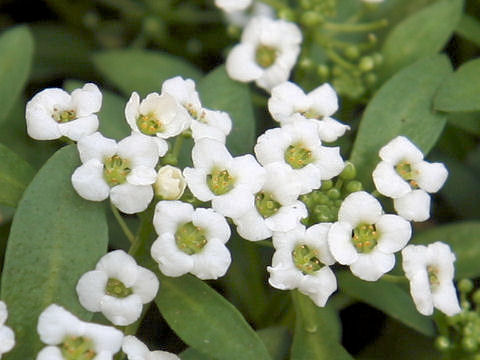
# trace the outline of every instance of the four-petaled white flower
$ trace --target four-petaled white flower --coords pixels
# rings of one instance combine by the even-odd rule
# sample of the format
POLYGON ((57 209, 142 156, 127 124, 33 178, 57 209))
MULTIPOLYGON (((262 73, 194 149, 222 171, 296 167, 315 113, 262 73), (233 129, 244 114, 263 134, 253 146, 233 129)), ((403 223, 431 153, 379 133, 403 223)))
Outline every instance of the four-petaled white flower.
POLYGON ((178 103, 175 98, 168 94, 149 93, 141 103, 138 93, 133 92, 125 108, 125 115, 127 122, 133 131, 148 136, 153 136, 159 148, 159 155, 162 156, 168 151, 168 144, 164 139, 176 136, 190 127, 191 119, 185 108, 178 103))
POLYGON ((109 197, 114 205, 121 211, 129 214, 141 212, 146 209, 153 197, 152 185, 155 181, 157 173, 154 168, 159 158, 157 145, 152 138, 135 133, 123 139, 117 144, 114 140, 105 138, 99 132, 83 137, 78 143, 78 150, 83 164, 75 170, 71 178, 73 186, 80 196, 90 201, 102 201, 109 197))
POLYGON ((240 44, 237 44, 229 53, 226 60, 226 69, 229 76, 235 80, 243 82, 255 81, 258 86, 268 91, 277 85, 288 80, 290 73, 296 62, 300 49, 300 45, 302 41, 302 33, 296 24, 281 20, 276 20, 265 17, 253 17, 244 29, 242 35, 240 44))
POLYGON ((410 282, 410 292, 418 311, 424 315, 432 315, 435 307, 449 316, 453 316, 461 311, 454 284, 453 285, 455 255, 447 244, 440 242, 435 242, 427 246, 419 245, 409 245, 402 250, 403 266, 406 276, 410 282))
POLYGON ((245 27, 253 17, 266 17, 272 19, 276 17, 274 9, 270 6, 260 1, 254 1, 251 6, 243 10, 234 11, 230 12, 225 12, 225 17, 228 24, 241 28, 245 27))
POLYGON ((251 204, 250 208, 243 216, 232 219, 237 226, 237 232, 245 239, 252 241, 256 241, 266 239, 272 236, 273 232, 284 232, 294 229, 299 223, 301 219, 308 216, 308 212, 303 202, 297 200, 301 190, 301 186, 297 178, 288 165, 278 162, 265 165, 266 175, 266 180, 261 190, 255 194, 254 200, 251 204))
POLYGON ((159 236, 152 246, 151 255, 158 264, 161 271, 168 276, 177 277, 190 272, 201 279, 217 279, 225 274, 231 262, 230 252, 224 244, 230 239, 230 228, 225 218, 211 209, 200 208, 194 209, 190 204, 179 201, 160 201, 156 207, 153 222, 156 231, 159 236))
POLYGON ((193 139, 197 141, 203 138, 210 138, 225 143, 226 137, 230 132, 232 127, 232 122, 228 113, 221 111, 212 110, 202 107, 199 95, 195 88, 195 82, 190 79, 184 79, 179 76, 166 80, 162 85, 162 92, 173 96, 188 112, 191 118, 191 122, 190 126, 193 139))
POLYGON ((309 120, 317 125, 320 138, 322 141, 331 142, 336 140, 346 132, 350 127, 339 122, 330 117, 338 110, 338 102, 335 90, 327 83, 313 90, 306 95, 301 88, 292 82, 285 82, 273 88, 268 103, 268 108, 273 118, 282 125, 301 120, 309 120))
POLYGON ((158 351, 150 351, 146 345, 139 340, 134 336, 124 336, 122 347, 122 351, 127 355, 128 360, 181 360, 178 356, 172 353, 164 351, 156 350, 158 351))
POLYGON ((399 216, 390 214, 384 214, 381 205, 378 200, 364 191, 359 191, 347 196, 340 207, 338 214, 338 221, 331 226, 328 236, 330 250, 336 260, 343 265, 349 265, 353 274, 366 281, 376 281, 385 273, 391 270, 395 263, 394 253, 405 247, 411 236, 411 227, 409 222, 399 216))
POLYGON ((192 151, 192 157, 194 168, 184 168, 184 175, 189 188, 195 197, 202 201, 212 201, 213 209, 223 215, 233 218, 238 218, 248 211, 254 200, 254 196, 261 188, 265 182, 266 173, 264 168, 259 165, 254 157, 249 154, 233 158, 223 143, 209 139, 202 139, 194 144, 192 151))
POLYGON ((316 305, 324 307, 329 297, 337 288, 337 284, 335 276, 329 266, 334 264, 335 260, 329 250, 327 240, 327 234, 331 224, 329 223, 320 223, 306 229, 302 224, 290 231, 282 233, 274 233, 273 238, 273 243, 276 250, 272 259, 272 266, 267 268, 268 272, 270 273, 269 282, 273 287, 283 290, 288 290, 297 289, 304 294, 310 297, 316 305))
POLYGON ((91 134, 98 130, 99 122, 96 113, 100 110, 102 101, 102 94, 96 85, 92 83, 87 83, 82 88, 76 89, 70 94, 62 89, 58 88, 48 88, 36 94, 26 105, 26 117, 27 131, 29 136, 37 140, 50 140, 59 138, 64 136, 76 141, 83 136, 91 134))
POLYGON ((324 147, 318 137, 316 125, 306 120, 299 120, 277 128, 268 130, 258 138, 254 150, 258 160, 263 166, 275 162, 279 162, 288 164, 297 176, 297 181, 302 184, 301 194, 309 193, 311 190, 319 188, 321 184, 321 180, 327 180, 341 173, 344 167, 344 162, 340 154, 339 147, 324 147))
POLYGON ((113 327, 90 323, 82 321, 60 306, 52 304, 43 311, 39 317, 37 327, 37 331, 42 342, 48 345, 41 350, 37 355, 36 360, 60 360, 69 359, 68 355, 72 353, 76 353, 78 357, 90 358, 94 360, 104 360, 113 359, 113 355, 119 351, 121 347, 123 338, 123 333, 113 327))
POLYGON ((376 167, 372 174, 373 180, 378 191, 382 194, 394 199, 394 206, 397 213, 408 220, 419 221, 426 221, 430 216, 430 197, 428 193, 435 193, 442 187, 448 176, 448 171, 442 163, 430 163, 423 160, 423 153, 411 142, 405 136, 398 136, 392 140, 386 145, 380 149, 379 155, 382 160, 376 167))
POLYGON ((253 0, 215 0, 215 5, 219 8, 220 8, 226 12, 230 13, 231 12, 244 10, 251 5, 252 1, 253 0))
POLYGON ((5 325, 8 316, 7 305, 2 301, 0 301, 0 358, 5 353, 10 351, 14 347, 15 343, 15 337, 14 333, 11 328, 5 325))
POLYGON ((159 282, 154 273, 147 269, 137 265, 134 258, 121 250, 116 250, 105 255, 100 259, 93 271, 90 271, 82 275, 77 284, 76 289, 80 303, 88 310, 94 312, 102 312, 106 318, 116 325, 125 326, 133 323, 140 317, 143 305, 153 300, 158 290, 159 282))

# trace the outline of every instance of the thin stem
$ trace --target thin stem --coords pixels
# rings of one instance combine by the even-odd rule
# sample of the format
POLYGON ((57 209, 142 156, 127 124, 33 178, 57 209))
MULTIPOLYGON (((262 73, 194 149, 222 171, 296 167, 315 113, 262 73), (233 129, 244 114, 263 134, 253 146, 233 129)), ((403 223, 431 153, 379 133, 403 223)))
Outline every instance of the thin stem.
POLYGON ((326 22, 323 24, 323 28, 330 31, 339 32, 346 32, 350 33, 355 32, 367 32, 377 30, 384 27, 388 25, 388 22, 385 18, 380 20, 370 22, 353 24, 343 23, 336 23, 326 22))
POLYGON ((273 248, 274 247, 271 241, 265 240, 261 240, 263 241, 258 241, 254 242, 255 244, 265 247, 273 248))
POLYGON ((185 138, 183 134, 179 135, 181 136, 177 136, 171 153, 177 160, 178 162, 178 158, 183 144, 185 138))
POLYGON ((376 190, 375 189, 372 193, 371 191, 371 195, 376 198, 380 197, 383 195, 380 193, 376 190))
POLYGON ((331 60, 339 65, 344 68, 348 69, 352 69, 352 70, 356 69, 356 66, 349 62, 344 59, 334 51, 332 50, 327 50, 326 52, 328 56, 331 60))
POLYGON ((131 244, 135 244, 135 237, 134 235, 128 227, 123 218, 116 207, 110 201, 110 205, 113 213, 116 219, 125 235, 128 239, 131 244))

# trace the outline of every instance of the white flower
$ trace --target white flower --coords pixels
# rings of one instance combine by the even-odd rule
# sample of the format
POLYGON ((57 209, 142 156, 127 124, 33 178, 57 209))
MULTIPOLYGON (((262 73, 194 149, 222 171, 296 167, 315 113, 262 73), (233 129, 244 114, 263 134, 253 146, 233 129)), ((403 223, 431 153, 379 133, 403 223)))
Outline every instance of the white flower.
POLYGON ((184 178, 180 169, 176 167, 169 165, 165 165, 158 170, 156 181, 154 185, 155 194, 165 200, 176 200, 180 198, 183 194, 186 187, 186 182, 184 178))
POLYGON ((215 0, 215 5, 223 10, 227 12, 231 12, 244 10, 251 5, 252 1, 253 0, 215 0))
POLYGON ((409 222, 399 216, 390 214, 384 214, 381 206, 377 199, 363 191, 359 191, 347 196, 340 207, 338 214, 338 221, 331 226, 328 236, 330 250, 336 260, 343 265, 349 265, 353 274, 366 281, 376 281, 385 273, 393 268, 395 261, 394 253, 402 249, 409 242, 411 235, 411 227, 409 222))
POLYGON ((327 242, 327 234, 331 223, 320 223, 306 229, 302 224, 289 232, 281 233, 274 233, 273 239, 273 243, 276 250, 273 256, 272 262, 272 266, 267 268, 268 272, 270 273, 269 282, 273 287, 283 290, 297 289, 304 294, 310 297, 316 305, 324 307, 329 297, 337 288, 337 284, 335 276, 328 265, 332 265, 336 262, 329 250, 327 242))
POLYGON ((233 220, 237 227, 237 232, 245 239, 252 241, 262 240, 271 237, 273 232, 283 232, 291 230, 297 226, 301 219, 308 216, 308 211, 303 202, 297 200, 301 189, 301 185, 297 178, 288 165, 277 162, 266 165, 266 180, 261 190, 255 194, 255 198, 251 205, 249 210, 242 216, 233 220))
POLYGON ((140 96, 134 91, 125 107, 125 115, 127 122, 133 131, 149 136, 154 136, 159 148, 159 155, 162 156, 168 151, 168 144, 164 139, 176 136, 189 128, 191 119, 186 109, 178 104, 175 98, 168 94, 149 93, 145 99, 140 102, 140 96))
POLYGON ((190 204, 179 201, 160 201, 156 207, 153 222, 156 231, 159 236, 152 246, 151 251, 152 256, 159 265, 160 269, 166 276, 177 277, 190 272, 201 279, 217 279, 225 274, 231 262, 230 253, 225 245, 230 236, 230 229, 224 217, 211 209, 200 208, 194 209, 190 204))
POLYGON ((98 262, 95 269, 82 275, 77 284, 76 289, 80 303, 88 310, 92 312, 102 312, 106 318, 114 324, 123 326, 128 325, 134 322, 140 317, 143 305, 153 300, 158 290, 159 282, 154 273, 147 269, 137 265, 134 258, 121 250, 117 250, 104 255, 98 262))
POLYGON ((302 185, 301 194, 309 193, 313 189, 319 188, 321 184, 321 180, 327 180, 341 173, 344 167, 344 162, 340 155, 339 147, 323 147, 318 136, 316 126, 312 123, 306 120, 299 120, 281 127, 268 130, 258 138, 254 150, 258 160, 264 166, 271 163, 280 162, 288 164, 296 175, 298 180, 302 185))
POLYGON ((39 360, 64 360, 63 351, 80 351, 82 356, 93 355, 92 360, 104 360, 113 359, 113 355, 119 351, 121 347, 123 336, 122 332, 112 327, 87 322, 83 322, 60 306, 52 304, 43 311, 39 317, 37 327, 37 331, 42 342, 48 345, 39 352, 36 359, 39 360))
POLYGON ((455 260, 455 256, 448 245, 441 242, 436 242, 427 246, 417 245, 409 245, 402 250, 403 264, 403 268, 406 276, 410 282, 410 292, 418 311, 424 315, 432 315, 434 307, 449 316, 453 316, 461 311, 453 282, 455 269, 453 264, 455 260))
POLYGON ((256 84, 268 91, 275 86, 285 81, 289 78, 291 70, 295 64, 300 50, 300 45, 302 41, 302 34, 299 28, 295 24, 282 20, 275 20, 265 17, 253 17, 244 29, 241 38, 241 43, 236 45, 229 54, 226 60, 226 69, 229 76, 233 79, 243 82, 256 81, 256 84))
POLYGON ((323 141, 331 142, 336 140, 346 132, 350 127, 339 122, 330 117, 338 110, 338 102, 335 90, 327 83, 313 90, 306 95, 301 88, 292 82, 285 82, 273 88, 271 95, 268 101, 268 107, 273 119, 281 123, 282 126, 300 119, 312 121, 317 125, 320 138, 323 141))
POLYGON ((2 354, 8 352, 14 347, 15 343, 15 337, 14 333, 11 328, 5 325, 8 316, 7 305, 2 301, 0 301, 0 359, 2 354))
POLYGON ((191 118, 191 126, 192 136, 196 142, 202 138, 208 138, 217 140, 225 144, 226 136, 231 132, 232 122, 229 115, 225 112, 212 110, 203 108, 198 93, 195 88, 195 82, 190 79, 184 79, 179 76, 166 80, 162 85, 162 92, 173 96, 188 112, 191 118))
POLYGON ((372 174, 373 180, 378 191, 382 194, 394 199, 394 205, 397 213, 408 220, 419 221, 424 221, 428 219, 430 215, 430 197, 427 193, 435 193, 442 187, 448 176, 448 172, 444 165, 440 163, 431 163, 424 161, 422 152, 412 143, 407 138, 402 136, 398 136, 392 140, 386 145, 380 149, 379 155, 382 160, 376 167, 372 174))
POLYGON ((260 1, 254 1, 250 7, 243 10, 228 12, 225 13, 225 16, 228 23, 234 26, 241 28, 245 27, 252 18, 257 17, 266 17, 271 19, 275 18, 275 12, 273 8, 266 4, 260 1))
POLYGON ((73 186, 80 196, 90 201, 102 201, 109 197, 114 205, 121 211, 129 214, 141 212, 146 209, 153 197, 152 185, 156 179, 155 167, 159 158, 157 145, 151 138, 135 133, 123 139, 117 144, 114 140, 105 138, 99 132, 83 137, 78 143, 78 150, 83 164, 75 170, 72 176, 72 182, 73 186))
POLYGON ((163 351, 149 351, 148 347, 134 336, 125 336, 123 340, 122 350, 127 356, 128 360, 181 360, 178 356, 172 353, 163 351))
POLYGON ((73 140, 77 141, 83 136, 94 133, 98 129, 99 123, 96 113, 100 110, 102 101, 102 95, 97 86, 92 83, 87 83, 82 88, 76 89, 70 94, 59 88, 48 88, 36 94, 26 105, 26 117, 27 131, 30 137, 39 140, 50 140, 59 138, 65 136, 73 140))
POLYGON ((194 168, 185 168, 184 173, 188 186, 195 197, 202 201, 212 201, 213 209, 223 215, 233 218, 237 218, 243 215, 251 206, 254 196, 261 188, 265 181, 265 171, 257 162, 253 156, 249 154, 233 158, 225 146, 220 142, 209 139, 202 139, 194 144, 192 151, 192 157, 194 168))

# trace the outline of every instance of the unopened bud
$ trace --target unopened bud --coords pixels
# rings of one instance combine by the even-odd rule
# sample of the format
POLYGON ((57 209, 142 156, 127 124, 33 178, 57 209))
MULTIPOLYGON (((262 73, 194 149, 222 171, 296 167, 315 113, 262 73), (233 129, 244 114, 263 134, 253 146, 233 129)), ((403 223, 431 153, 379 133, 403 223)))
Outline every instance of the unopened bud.
POLYGON ((356 169, 353 163, 346 161, 345 164, 344 168, 340 174, 339 177, 344 180, 353 180, 356 176, 356 169))
POLYGON ((369 56, 366 56, 361 58, 359 64, 359 68, 362 72, 366 72, 370 71, 374 68, 375 64, 373 58, 369 56))
POLYGON ((349 47, 345 48, 344 53, 346 57, 353 60, 356 59, 360 56, 360 52, 357 46, 351 45, 353 46, 347 46, 349 47))
POLYGON ((443 352, 448 350, 450 346, 450 341, 447 337, 443 336, 439 336, 435 341, 435 345, 437 349, 443 352))
POLYGON ((165 200, 176 200, 180 198, 183 194, 186 187, 186 182, 184 178, 180 169, 169 165, 165 165, 158 170, 157 179, 154 185, 155 194, 165 200))
POLYGON ((462 279, 458 284, 458 289, 462 292, 466 294, 472 291, 474 286, 472 281, 469 279, 462 279))

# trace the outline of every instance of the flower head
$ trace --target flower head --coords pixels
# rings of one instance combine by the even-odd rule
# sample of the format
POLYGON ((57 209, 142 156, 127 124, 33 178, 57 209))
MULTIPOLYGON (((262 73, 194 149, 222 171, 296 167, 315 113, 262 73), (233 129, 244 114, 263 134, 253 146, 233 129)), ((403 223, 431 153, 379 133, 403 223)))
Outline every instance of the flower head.
POLYGON ((113 324, 123 326, 128 325, 134 322, 140 317, 143 304, 152 301, 158 291, 159 283, 154 273, 147 269, 137 265, 133 257, 121 250, 116 250, 103 256, 97 264, 95 270, 85 273, 78 281, 76 288, 80 303, 88 310, 94 312, 102 312, 106 318, 110 320, 113 324))
POLYGON ((59 88, 48 88, 36 94, 26 105, 26 117, 27 131, 30 137, 39 140, 50 140, 59 138, 65 136, 76 141, 82 137, 93 133, 98 130, 99 122, 96 113, 100 110, 102 99, 102 95, 97 86, 92 83, 87 83, 82 88, 76 89, 70 94, 59 88))
POLYGON ((440 242, 436 242, 427 246, 419 245, 409 245, 402 250, 403 264, 403 268, 406 276, 410 281, 410 292, 418 311, 424 315, 432 315, 434 307, 449 316, 453 316, 461 311, 453 282, 454 274, 454 266, 455 256, 452 252, 447 244, 440 242))
POLYGON ((139 340, 134 336, 125 336, 123 340, 122 350, 127 356, 128 360, 181 360, 177 355, 167 352, 163 351, 149 351, 148 347, 139 340))

